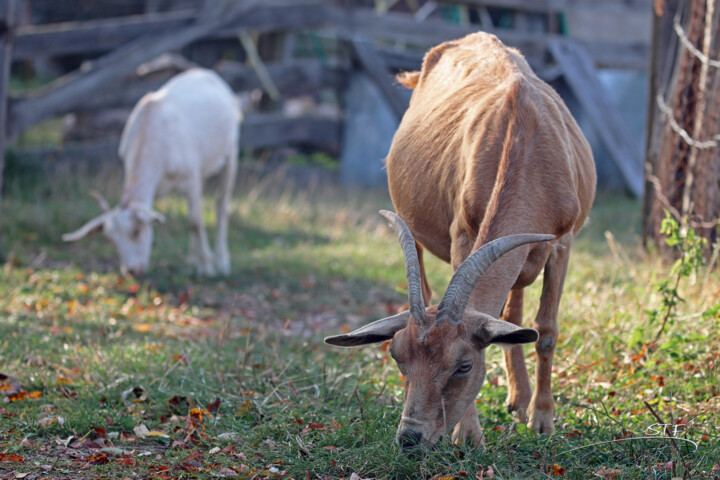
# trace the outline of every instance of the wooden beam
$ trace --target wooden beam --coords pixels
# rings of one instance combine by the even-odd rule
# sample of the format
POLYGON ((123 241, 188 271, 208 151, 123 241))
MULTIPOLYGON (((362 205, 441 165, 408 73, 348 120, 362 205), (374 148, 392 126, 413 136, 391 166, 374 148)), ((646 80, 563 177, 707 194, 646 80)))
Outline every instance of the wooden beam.
POLYGON ((383 57, 371 43, 359 40, 352 40, 351 44, 358 59, 364 70, 377 86, 399 122, 408 106, 408 102, 407 97, 402 94, 400 86, 395 82, 393 77, 384 61, 383 57))
MULTIPOLYGON (((252 149, 275 148, 288 146, 307 147, 337 155, 340 149, 342 130, 342 122, 338 119, 317 117, 312 115, 293 117, 284 116, 280 113, 256 113, 247 115, 240 127, 240 146, 244 149, 252 149)), ((25 157, 33 158, 51 156, 62 161, 96 161, 116 158, 119 138, 115 141, 94 141, 78 143, 69 143, 60 147, 43 147, 20 150, 16 153, 21 160, 25 157)))
MULTIPOLYGON (((460 26, 436 20, 418 22, 410 15, 391 12, 379 17, 370 9, 342 8, 322 2, 294 4, 266 4, 233 20, 207 35, 208 39, 235 38, 239 29, 246 29, 261 33, 282 30, 324 29, 341 38, 351 39, 358 36, 414 44, 423 49, 480 30, 478 25, 460 26)), ((171 31, 191 25, 194 20, 194 12, 183 11, 163 14, 51 25, 24 27, 19 30, 14 51, 15 58, 31 58, 38 55, 54 56, 72 53, 88 53, 108 51, 130 41, 149 31, 156 32, 171 31)), ((643 69, 647 64, 649 46, 644 43, 635 44, 587 41, 583 44, 589 51, 598 67, 643 69)), ((560 36, 498 29, 496 33, 505 44, 518 48, 527 57, 542 59, 547 51, 547 42, 560 36)), ((518 2, 522 0, 492 0, 497 3, 518 2)))
POLYGON ((240 144, 243 149, 256 149, 289 146, 305 146, 324 151, 335 155, 339 154, 342 134, 342 124, 338 119, 317 117, 311 115, 296 117, 288 117, 280 113, 249 114, 240 127, 240 144))
MULTIPOLYGON (((267 64, 268 71, 281 93, 286 96, 295 96, 315 93, 319 90, 329 88, 343 90, 347 83, 347 70, 326 66, 315 60, 295 60, 281 64, 267 64)), ((113 88, 103 89, 94 94, 81 99, 55 114, 92 112, 117 108, 131 108, 146 93, 157 90, 170 78, 171 74, 151 78, 125 79, 122 88, 113 88)), ((216 72, 227 81, 234 91, 247 91, 263 87, 252 67, 233 61, 223 61, 215 66, 216 72)), ((23 102, 27 97, 13 98, 12 102, 23 102)))
POLYGON ((182 29, 160 35, 146 35, 96 60, 88 71, 74 72, 59 79, 35 96, 13 106, 12 111, 13 128, 11 133, 16 135, 43 119, 66 110, 83 98, 110 86, 120 78, 127 76, 139 65, 163 53, 177 49, 216 30, 238 16, 243 16, 262 0, 246 0, 239 2, 231 0, 218 0, 210 3, 211 7, 200 13, 194 23, 182 29))
POLYGON ((496 8, 502 8, 527 12, 536 12, 540 13, 561 11, 567 6, 567 0, 535 0, 531 1, 525 0, 437 0, 441 3, 456 5, 459 4, 472 7, 483 8, 491 7, 496 8))
POLYGON ((16 17, 17 0, 0 0, 0 203, 2 198, 2 191, 4 164, 5 148, 8 127, 7 125, 8 113, 7 109, 9 92, 10 68, 12 59, 13 33, 14 25, 16 17))
MULTIPOLYGON (((51 56, 85 53, 102 52, 114 49, 150 32, 157 33, 167 32, 188 27, 195 22, 197 12, 192 9, 183 11, 85 21, 22 27, 18 30, 17 43, 14 53, 16 59, 32 58, 38 55, 51 56)), ((227 19, 226 23, 208 34, 206 38, 236 38, 238 30, 245 29, 261 33, 280 30, 291 30, 311 28, 321 28, 332 24, 343 17, 343 10, 322 3, 298 4, 282 4, 263 2, 264 4, 248 11, 243 15, 227 19)))
POLYGON ((158 34, 163 32, 184 28, 192 24, 196 11, 177 11, 172 12, 83 21, 24 26, 17 29, 17 39, 13 53, 15 59, 22 60, 35 58, 40 55, 50 57, 65 55, 96 53, 109 51, 151 32, 158 34))
MULTIPOLYGON (((267 70, 273 81, 283 95, 288 96, 294 96, 313 93, 322 88, 344 89, 347 84, 347 69, 325 65, 317 60, 293 60, 279 64, 267 64, 267 70)), ((246 91, 261 88, 261 83, 253 69, 238 62, 224 61, 216 65, 215 69, 230 85, 236 91, 246 91)))
POLYGON ((581 46, 572 41, 551 41, 550 49, 568 84, 592 122, 615 164, 623 177, 628 190, 636 197, 642 197, 644 186, 644 173, 641 152, 624 119, 614 107, 612 101, 608 96, 599 80, 591 59, 581 46))

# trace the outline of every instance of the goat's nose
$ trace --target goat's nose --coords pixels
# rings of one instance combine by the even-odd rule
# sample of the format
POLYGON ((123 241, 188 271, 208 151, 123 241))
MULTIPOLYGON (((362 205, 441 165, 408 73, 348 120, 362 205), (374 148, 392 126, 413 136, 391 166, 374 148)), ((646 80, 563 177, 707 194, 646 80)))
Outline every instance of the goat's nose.
POLYGON ((399 444, 403 450, 409 450, 417 447, 420 443, 422 439, 422 433, 412 430, 404 430, 398 435, 397 440, 399 444))
POLYGON ((143 276, 145 272, 144 273, 144 268, 140 267, 136 267, 130 268, 130 266, 127 270, 130 275, 136 278, 139 278, 143 276))

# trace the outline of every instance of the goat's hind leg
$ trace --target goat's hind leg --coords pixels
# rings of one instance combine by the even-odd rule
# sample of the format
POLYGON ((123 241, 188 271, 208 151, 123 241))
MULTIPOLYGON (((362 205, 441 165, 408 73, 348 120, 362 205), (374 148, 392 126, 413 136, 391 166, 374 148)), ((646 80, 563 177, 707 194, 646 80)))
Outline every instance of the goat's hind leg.
POLYGON ((197 269, 201 275, 215 275, 215 270, 212 253, 209 246, 207 235, 204 224, 202 208, 202 178, 199 174, 195 177, 199 180, 188 185, 187 199, 188 203, 188 216, 190 231, 189 260, 197 269))
MULTIPOLYGON (((505 367, 509 386, 506 404, 507 410, 511 413, 515 412, 519 422, 524 423, 528 422, 527 410, 531 399, 532 393, 522 345, 515 345, 504 351, 505 367)), ((523 318, 523 288, 510 290, 501 318, 521 327, 523 318)))
POLYGON ((537 357, 536 382, 535 391, 531 400, 529 408, 530 426, 536 432, 549 434, 554 431, 554 420, 555 410, 551 387, 552 363, 558 337, 558 309, 568 265, 570 252, 573 237, 570 233, 562 237, 550 255, 544 269, 543 284, 539 310, 533 327, 539 331, 539 339, 535 346, 537 357))
POLYGON ((225 166, 222 173, 221 187, 218 195, 216 207, 216 222, 215 255, 216 263, 219 273, 227 276, 230 272, 230 266, 231 262, 228 246, 228 226, 230 210, 230 204, 236 177, 238 160, 237 157, 237 148, 233 147, 228 155, 225 166))

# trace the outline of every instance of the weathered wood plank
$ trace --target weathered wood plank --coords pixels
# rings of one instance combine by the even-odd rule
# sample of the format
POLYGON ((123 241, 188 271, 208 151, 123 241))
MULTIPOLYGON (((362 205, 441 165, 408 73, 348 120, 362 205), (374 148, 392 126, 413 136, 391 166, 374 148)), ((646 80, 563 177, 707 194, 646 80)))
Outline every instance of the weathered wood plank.
POLYGON ((455 5, 457 4, 474 7, 487 7, 502 8, 527 12, 538 12, 542 13, 550 11, 558 12, 563 10, 567 5, 567 0, 535 0, 531 1, 525 0, 437 0, 441 3, 455 5))
POLYGON ((15 60, 31 59, 39 55, 50 57, 64 55, 95 53, 109 51, 150 32, 157 33, 184 28, 191 24, 196 14, 194 10, 103 19, 80 22, 70 22, 40 25, 30 25, 17 28, 17 39, 13 53, 15 60))
POLYGON ((7 99, 9 95, 9 87, 10 69, 12 58, 13 34, 15 15, 17 4, 17 0, 0 0, 0 203, 2 198, 2 191, 4 164, 5 145, 7 134, 7 121, 8 117, 7 106, 7 99))
POLYGON ((110 86, 118 79, 126 76, 139 65, 163 53, 177 49, 216 30, 237 16, 241 16, 262 0, 245 0, 241 2, 230 0, 218 0, 211 9, 200 13, 195 22, 185 28, 160 35, 150 35, 144 36, 96 60, 88 71, 74 72, 59 79, 34 97, 13 105, 12 112, 12 133, 16 135, 44 118, 66 110, 83 98, 110 86))
POLYGON ((352 40, 351 44, 358 59, 364 70, 377 86, 390 107, 396 116, 398 121, 402 118, 408 106, 408 102, 407 98, 401 91, 401 87, 395 82, 393 77, 384 61, 383 57, 371 43, 360 40, 352 40))
MULTIPOLYGON (((193 24, 198 14, 194 11, 183 11, 78 22, 23 27, 18 30, 17 43, 14 53, 16 59, 32 58, 37 55, 51 56, 82 53, 102 52, 114 49, 150 32, 159 33, 185 28, 193 24)), ((233 18, 228 18, 226 22, 208 34, 206 38, 236 38, 238 30, 246 29, 261 33, 279 30, 292 30, 310 28, 319 28, 333 24, 343 15, 340 9, 320 3, 312 4, 266 4, 248 11, 243 15, 233 18)))
MULTIPOLYGON (((259 7, 209 34, 207 38, 235 38, 239 29, 247 29, 261 33, 280 30, 325 29, 342 38, 350 39, 358 36, 410 43, 425 48, 447 40, 455 39, 478 30, 478 26, 461 26, 435 20, 430 20, 420 23, 407 14, 391 13, 381 16, 368 9, 341 8, 322 2, 297 4, 272 4, 259 7)), ((132 17, 65 24, 24 27, 19 30, 14 51, 15 58, 30 58, 36 55, 49 56, 72 53, 87 53, 107 51, 128 42, 149 31, 158 32, 186 27, 193 22, 194 13, 186 11, 140 17, 132 17)), ((644 68, 647 62, 649 47, 645 43, 629 45, 625 43, 589 41, 582 43, 590 52, 597 66, 612 68, 644 68)), ((526 57, 542 59, 547 50, 547 42, 558 36, 498 29, 497 33, 505 44, 519 48, 526 57)))
POLYGON ((321 118, 312 116, 288 117, 281 113, 249 114, 241 126, 240 140, 241 148, 250 149, 256 149, 289 146, 310 147, 336 155, 339 153, 341 141, 341 121, 331 118, 321 118))
POLYGON ((550 45, 550 49, 567 82, 584 110, 588 115, 599 134, 617 167, 621 173, 630 192, 637 197, 642 197, 644 186, 644 176, 641 153, 630 133, 630 129, 620 114, 613 106, 612 100, 607 96, 594 68, 590 57, 580 46, 570 41, 552 41, 550 45))
MULTIPOLYGON (((268 71, 283 95, 292 96, 311 94, 325 88, 344 89, 347 83, 347 70, 326 66, 315 60, 296 60, 282 64, 267 64, 268 71)), ((75 103, 57 111, 56 115, 91 112, 117 108, 130 108, 148 92, 157 90, 171 77, 169 75, 123 82, 122 88, 109 88, 100 90, 79 100, 75 103)), ((238 62, 222 61, 214 68, 236 92, 247 91, 263 87, 252 68, 238 62)), ((24 101, 27 97, 12 98, 13 103, 24 101)))
MULTIPOLYGON (((310 116, 287 117, 279 113, 257 113, 247 115, 240 127, 240 146, 244 149, 274 148, 287 146, 308 147, 337 155, 340 149, 342 122, 337 119, 310 116)), ((16 151, 19 158, 51 156, 62 161, 76 161, 111 160, 117 158, 118 137, 115 141, 102 141, 75 143, 70 143, 61 147, 43 147, 16 151)))

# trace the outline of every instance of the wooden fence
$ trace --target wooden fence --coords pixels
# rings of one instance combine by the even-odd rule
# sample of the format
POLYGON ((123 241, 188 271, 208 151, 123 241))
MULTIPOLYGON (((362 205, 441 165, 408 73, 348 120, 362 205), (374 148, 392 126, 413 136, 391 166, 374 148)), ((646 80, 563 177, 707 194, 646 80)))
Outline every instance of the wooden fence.
MULTIPOLYGON (((197 42, 225 41, 241 37, 249 63, 222 62, 214 68, 238 91, 275 88, 282 98, 316 93, 324 88, 342 92, 352 72, 361 69, 371 78, 398 120, 407 106, 407 96, 393 80, 392 72, 419 68, 424 51, 432 45, 482 29, 494 32, 504 43, 519 48, 539 75, 549 80, 564 77, 609 149, 631 192, 638 196, 643 191, 641 155, 597 79, 595 68, 646 69, 649 38, 644 40, 636 33, 644 29, 643 18, 650 19, 648 0, 606 2, 613 8, 595 9, 594 21, 606 25, 611 17, 621 19, 614 38, 603 30, 593 37, 586 12, 593 10, 580 0, 467 0, 419 1, 375 0, 374 8, 352 1, 309 0, 303 3, 271 0, 213 0, 202 2, 183 0, 182 5, 192 8, 122 17, 50 24, 13 26, 13 10, 32 0, 0 0, 0 66, 4 75, 0 79, 0 105, 0 153, 5 138, 11 140, 43 120, 58 115, 132 106, 143 94, 158 87, 165 78, 135 76, 136 68, 166 52, 172 52, 197 42), (43 89, 23 95, 8 96, 7 75, 11 62, 71 55, 97 56, 84 68, 68 73, 43 89), (276 58, 261 58, 247 32, 257 35, 282 33, 289 37, 296 32, 311 32, 319 38, 336 40, 340 52, 332 60, 281 55, 276 58), (447 6, 453 6, 459 18, 450 23, 441 15, 447 6), (578 23, 575 36, 564 25, 571 20, 578 23)), ((291 117, 277 111, 248 114, 242 135, 244 148, 260 148, 302 144, 333 152, 340 151, 342 140, 342 118, 319 117, 312 114, 291 117)))

